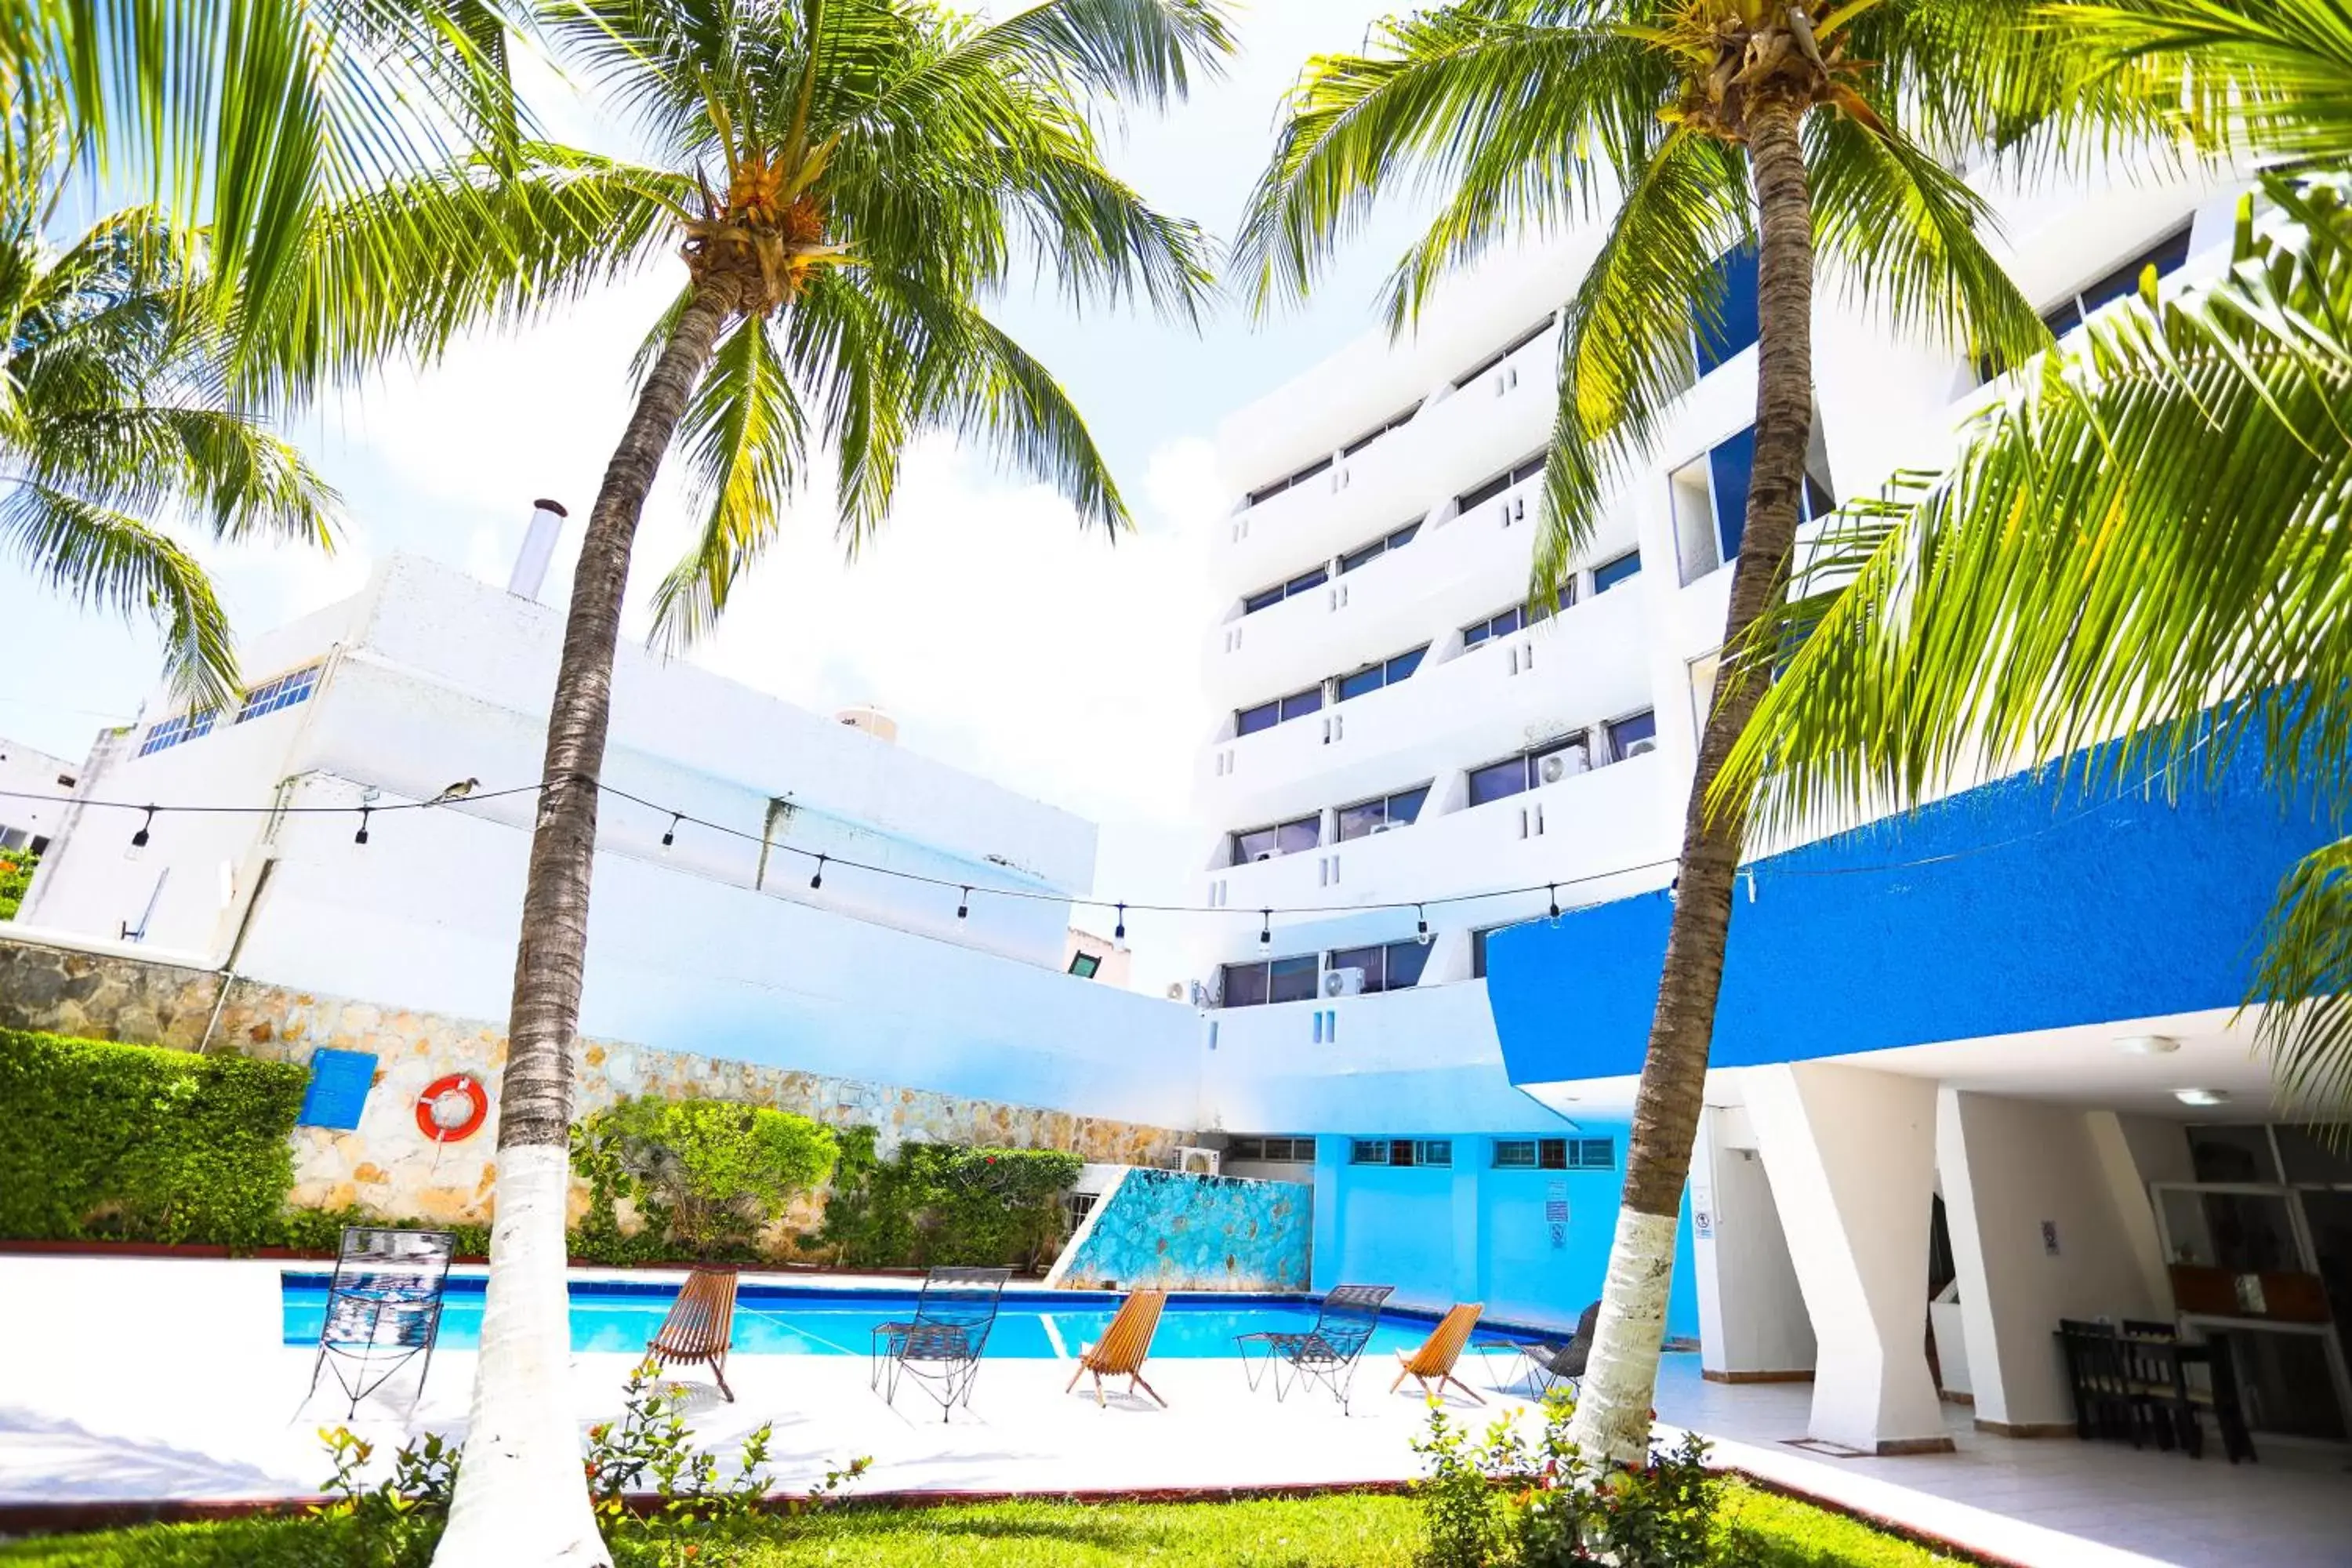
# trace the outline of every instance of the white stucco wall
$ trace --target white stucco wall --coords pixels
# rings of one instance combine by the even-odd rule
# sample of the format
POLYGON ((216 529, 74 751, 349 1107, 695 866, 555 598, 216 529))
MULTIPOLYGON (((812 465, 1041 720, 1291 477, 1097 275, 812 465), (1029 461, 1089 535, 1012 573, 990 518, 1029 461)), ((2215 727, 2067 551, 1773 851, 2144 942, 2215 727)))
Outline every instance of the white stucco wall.
POLYGON ((1703 1367, 1706 1373, 1727 1378, 1811 1374, 1816 1358, 1815 1339, 1769 1181, 1744 1109, 1712 1107, 1704 1113, 1693 1156, 1689 1192, 1703 1367))

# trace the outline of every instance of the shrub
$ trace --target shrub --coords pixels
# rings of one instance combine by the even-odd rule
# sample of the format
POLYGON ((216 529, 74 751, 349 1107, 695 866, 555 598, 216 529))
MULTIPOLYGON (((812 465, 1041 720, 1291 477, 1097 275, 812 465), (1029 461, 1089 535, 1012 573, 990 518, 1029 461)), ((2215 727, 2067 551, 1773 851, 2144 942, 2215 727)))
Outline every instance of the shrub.
POLYGON ((294 1177, 290 1137, 309 1079, 302 1066, 0 1029, 0 1235, 34 1240, 116 1237, 248 1247, 272 1240, 294 1177))
POLYGON ((618 1233, 616 1201, 632 1198, 647 1221, 646 1230, 698 1256, 711 1256, 718 1247, 748 1246, 759 1229, 780 1215, 794 1196, 821 1185, 835 1166, 835 1134, 810 1119, 764 1107, 716 1100, 671 1100, 653 1095, 616 1102, 582 1121, 572 1132, 573 1167, 592 1184, 592 1213, 583 1230, 618 1233))
POLYGON ((39 858, 27 852, 0 852, 0 921, 11 921, 17 915, 39 863, 39 858))
POLYGON ((1498 1417, 1476 1442, 1433 1400, 1429 1429, 1413 1446, 1430 1460, 1430 1473, 1419 1486, 1428 1539, 1423 1560, 1427 1568, 1561 1568, 1599 1562, 1627 1568, 1699 1568, 1746 1562, 1739 1536, 1717 1537, 1715 1519, 1721 1481, 1704 1468, 1707 1446, 1695 1434, 1636 1468, 1585 1461, 1567 1437, 1574 1399, 1560 1389, 1544 1402, 1542 1432, 1532 1444, 1522 1438, 1512 1413, 1498 1417))
POLYGON ((839 1248, 839 1261, 853 1267, 927 1267, 951 1265, 1034 1267, 1066 1235, 1062 1200, 1084 1165, 1079 1156, 1057 1151, 905 1144, 889 1162, 874 1156, 875 1132, 870 1127, 843 1134, 843 1152, 824 1216, 822 1237, 839 1248))

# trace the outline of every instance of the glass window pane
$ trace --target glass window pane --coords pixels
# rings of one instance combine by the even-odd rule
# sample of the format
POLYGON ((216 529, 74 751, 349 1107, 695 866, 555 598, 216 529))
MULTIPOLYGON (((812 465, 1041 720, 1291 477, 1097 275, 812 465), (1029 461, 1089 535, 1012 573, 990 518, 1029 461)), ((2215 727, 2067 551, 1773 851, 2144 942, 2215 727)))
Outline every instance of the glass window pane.
POLYGON ((2267 1130, 2262 1126, 2191 1126, 2188 1133, 2197 1179, 2201 1182, 2273 1184, 2279 1180, 2267 1130))
POLYGON ((1522 756, 1510 759, 1471 771, 1468 776, 1469 804, 1475 806, 1523 792, 1528 787, 1526 761, 1522 756))
POLYGON ((1332 970, 1359 968, 1364 971, 1366 993, 1375 992, 1382 988, 1383 969, 1381 949, 1376 946, 1336 951, 1329 957, 1332 970))
POLYGON ((1425 967, 1432 947, 1413 939, 1388 945, 1386 949, 1386 972, 1383 988, 1389 990, 1408 988, 1417 984, 1425 967))
POLYGON ((1574 578, 1570 577, 1561 584, 1555 596, 1556 610, 1564 611, 1573 606, 1576 602, 1576 584, 1574 578))
POLYGON ((1255 614, 1281 602, 1285 596, 1285 588, 1276 586, 1244 599, 1244 614, 1255 614))
POLYGON ((1321 585, 1327 582, 1329 574, 1327 567, 1320 566, 1285 584, 1285 595, 1295 595, 1321 585))
POLYGON ((1458 494, 1456 498, 1456 512, 1466 512, 1501 494, 1509 486, 1511 479, 1508 471, 1496 476, 1467 491, 1458 494))
POLYGON ((1417 1163, 1430 1166, 1451 1166, 1451 1140, 1425 1140, 1420 1142, 1417 1148, 1417 1163))
POLYGON ((1282 824, 1275 830, 1277 853, 1287 854, 1316 848, 1320 845, 1320 817, 1317 816, 1282 824))
POLYGON ((2043 316, 2042 321, 2055 337, 2063 337, 2082 324, 2082 313, 2077 304, 2071 298, 2043 316))
POLYGON ((1351 553, 1342 556, 1339 563, 1339 570, 1342 574, 1351 572, 1383 554, 1388 547, 1385 542, 1376 542, 1370 545, 1351 553))
POLYGON ((1717 321, 1710 322, 1705 304, 1700 307, 1696 327, 1697 369, 1702 376, 1757 342, 1759 334, 1758 253, 1753 246, 1743 245, 1725 253, 1713 263, 1705 293, 1712 299, 1717 321))
POLYGON ((1633 754, 1633 748, 1639 742, 1648 742, 1654 743, 1656 731, 1654 712, 1645 711, 1612 723, 1609 728, 1612 761, 1622 761, 1633 754))
POLYGON ((1385 542, 1388 549, 1398 549, 1412 542, 1416 536, 1422 524, 1416 521, 1391 533, 1385 542))
POLYGON ((1722 546, 1721 559, 1727 563, 1737 558, 1744 533, 1745 514, 1754 464, 1755 432, 1752 426, 1713 447, 1708 455, 1717 531, 1722 546))
POLYGON ((1280 720, 1286 721, 1318 711, 1322 705, 1322 689, 1318 687, 1283 698, 1280 702, 1280 720))
POLYGON ((1338 700, 1344 701, 1380 689, 1385 683, 1386 677, 1382 667, 1376 667, 1340 678, 1338 683, 1338 700))
POLYGON ((1416 1147, 1413 1140, 1391 1140, 1389 1163, 1393 1166, 1412 1166, 1417 1163, 1415 1158, 1416 1147))
POLYGON ((1555 1138, 1540 1140, 1538 1145, 1539 1155, 1538 1163, 1542 1169, 1568 1169, 1567 1140, 1555 1138))
POLYGON ((1247 864, 1276 852, 1276 829, 1269 827, 1234 834, 1234 864, 1247 864))
POLYGON ((1463 637, 1465 649, 1478 646, 1493 635, 1490 622, 1482 622, 1464 629, 1463 637))
POLYGON ((1536 1158, 1536 1143, 1528 1140, 1497 1140, 1495 1144, 1493 1164, 1497 1169, 1533 1168, 1536 1158))
POLYGON ((1223 1005, 1228 1007, 1265 1004, 1267 999, 1267 965, 1262 963, 1224 965, 1221 997, 1223 1005))
POLYGON ((1342 841, 1366 837, 1388 820, 1387 802, 1374 801, 1341 808, 1338 815, 1338 838, 1342 841))
POLYGON ((1257 707, 1239 711, 1236 716, 1237 734, 1244 736, 1268 729, 1279 722, 1282 716, 1279 702, 1270 702, 1257 707))
POLYGON ((1472 934, 1472 960, 1473 978, 1486 978, 1487 972, 1488 942, 1492 933, 1490 930, 1475 930, 1472 934))
POLYGON ((1269 999, 1276 1003, 1311 999, 1317 994, 1318 958, 1314 953, 1272 961, 1268 992, 1269 999))
POLYGON ((1814 475, 1808 471, 1805 475, 1802 492, 1802 516, 1807 521, 1827 516, 1836 510, 1831 492, 1814 475))
POLYGON ((2159 279, 2176 269, 2186 260, 2189 232, 2185 228, 2121 265, 2081 290, 2082 308, 2086 313, 2137 291, 2141 275, 2150 266, 2155 266, 2159 279))
POLYGON ((1643 568, 1638 550, 1597 566, 1593 574, 1594 593, 1598 594, 1607 592, 1637 575, 1643 568))
MULTIPOLYGON (((2279 1124, 2273 1130, 2284 1165, 2284 1179, 2290 1183, 2316 1183, 2352 1185, 2352 1139, 2347 1138, 2347 1130, 2336 1128, 2335 1145, 2331 1146, 2324 1131, 2298 1125, 2279 1124)), ((2347 1252, 2347 1264, 2352 1264, 2352 1252, 2347 1252)), ((2352 1323, 2352 1313, 2346 1314, 2345 1321, 2352 1323)))
POLYGON ((1386 663, 1386 679, 1389 683, 1394 683, 1411 678, 1425 656, 1427 649, 1425 646, 1391 658, 1386 663))
POLYGON ((1390 1144, 1384 1140, 1353 1140, 1350 1146, 1350 1163, 1357 1164, 1385 1164, 1389 1163, 1390 1144))
POLYGON ((1429 794, 1431 785, 1424 785, 1416 789, 1401 792, 1389 797, 1387 803, 1387 814, 1390 821, 1407 825, 1417 820, 1418 815, 1429 794))

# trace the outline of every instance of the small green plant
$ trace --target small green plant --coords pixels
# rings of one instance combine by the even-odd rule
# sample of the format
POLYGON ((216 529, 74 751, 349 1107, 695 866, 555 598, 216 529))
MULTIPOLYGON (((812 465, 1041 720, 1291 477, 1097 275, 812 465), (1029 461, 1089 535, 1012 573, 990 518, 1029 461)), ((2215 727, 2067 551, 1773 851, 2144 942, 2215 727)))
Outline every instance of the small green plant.
POLYGON ((1738 1531, 1719 1541, 1714 1525, 1721 1481, 1706 1468, 1706 1444, 1690 1433, 1674 1449, 1653 1451, 1646 1465, 1632 1468, 1591 1464, 1567 1436, 1575 1402, 1567 1390, 1557 1390, 1544 1402, 1541 1432, 1532 1443, 1520 1434, 1513 1412, 1498 1417, 1476 1441, 1433 1399, 1429 1428, 1413 1445, 1428 1460, 1429 1473, 1418 1488, 1426 1534, 1423 1568, 1564 1568, 1599 1563, 1620 1568, 1704 1568, 1744 1563, 1738 1531))
POLYGON ((591 1210, 583 1230, 618 1235, 617 1200, 626 1197, 636 1205, 656 1242, 665 1238, 691 1256, 710 1258, 730 1247, 748 1247, 760 1228, 780 1215, 793 1198, 824 1184, 835 1168, 838 1148, 834 1131, 807 1118, 765 1107, 717 1100, 673 1100, 651 1094, 617 1102, 584 1119, 572 1130, 572 1163, 591 1185, 591 1210))
POLYGON ((342 1426, 320 1430, 335 1470, 322 1489, 333 1500, 310 1511, 319 1517, 352 1522, 345 1536, 357 1562, 373 1568, 425 1568, 440 1536, 455 1486, 460 1455, 457 1447, 433 1434, 395 1452, 393 1474, 371 1487, 363 1476, 375 1447, 342 1426))
POLYGON ((15 920, 29 889, 32 879, 38 868, 39 857, 31 854, 10 851, 0 854, 0 921, 15 920))

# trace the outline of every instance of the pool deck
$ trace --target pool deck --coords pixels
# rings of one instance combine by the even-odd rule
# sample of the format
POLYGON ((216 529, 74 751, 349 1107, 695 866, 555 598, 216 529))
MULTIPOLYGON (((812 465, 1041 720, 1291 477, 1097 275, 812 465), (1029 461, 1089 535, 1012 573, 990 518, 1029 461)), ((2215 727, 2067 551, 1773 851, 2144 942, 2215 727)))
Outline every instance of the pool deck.
MULTIPOLYGON (((331 1389, 300 1409, 312 1354, 280 1343, 279 1279, 279 1263, 0 1256, 0 1506, 308 1497, 327 1473, 317 1429, 340 1423, 344 1404, 331 1389)), ((1150 1369, 1171 1410, 1119 1395, 1099 1411, 1085 1390, 1065 1394, 1069 1364, 1007 1359, 984 1365, 971 1408, 946 1424, 920 1390, 904 1389, 895 1411, 867 1388, 865 1358, 742 1355, 729 1367, 740 1403, 719 1403, 714 1388, 692 1402, 696 1431, 722 1451, 763 1419, 774 1421, 773 1466, 781 1489, 794 1489, 854 1456, 875 1461, 858 1493, 1157 1491, 1401 1481, 1418 1473, 1411 1444, 1426 1414, 1417 1397, 1386 1392, 1393 1370, 1365 1363, 1350 1414, 1308 1390, 1278 1405, 1266 1389, 1251 1394, 1234 1361, 1167 1359, 1150 1369)), ((2352 1479, 2344 1452, 2267 1447, 2253 1467, 2063 1440, 2023 1441, 1978 1435, 1954 1408, 1956 1453, 1834 1461, 1784 1446, 1803 1432, 1810 1390, 1803 1385, 1721 1386, 1702 1382, 1693 1355, 1671 1355, 1660 1378, 1660 1415, 1709 1435, 1719 1464, 2032 1568, 2345 1564, 2352 1555, 2352 1479)), ((463 1432, 474 1353, 439 1352, 410 1431, 463 1432)), ((572 1364, 574 1404, 583 1425, 614 1416, 633 1357, 583 1352, 572 1364)), ((404 1439, 403 1411, 368 1404, 352 1426, 389 1448, 404 1439)), ((1497 1410, 1527 1402, 1487 1388, 1486 1366, 1465 1355, 1464 1373, 1497 1410)), ((1456 1395, 1453 1407, 1481 1423, 1489 1415, 1456 1395)), ((707 1374, 688 1368, 679 1381, 707 1386, 707 1374)))

